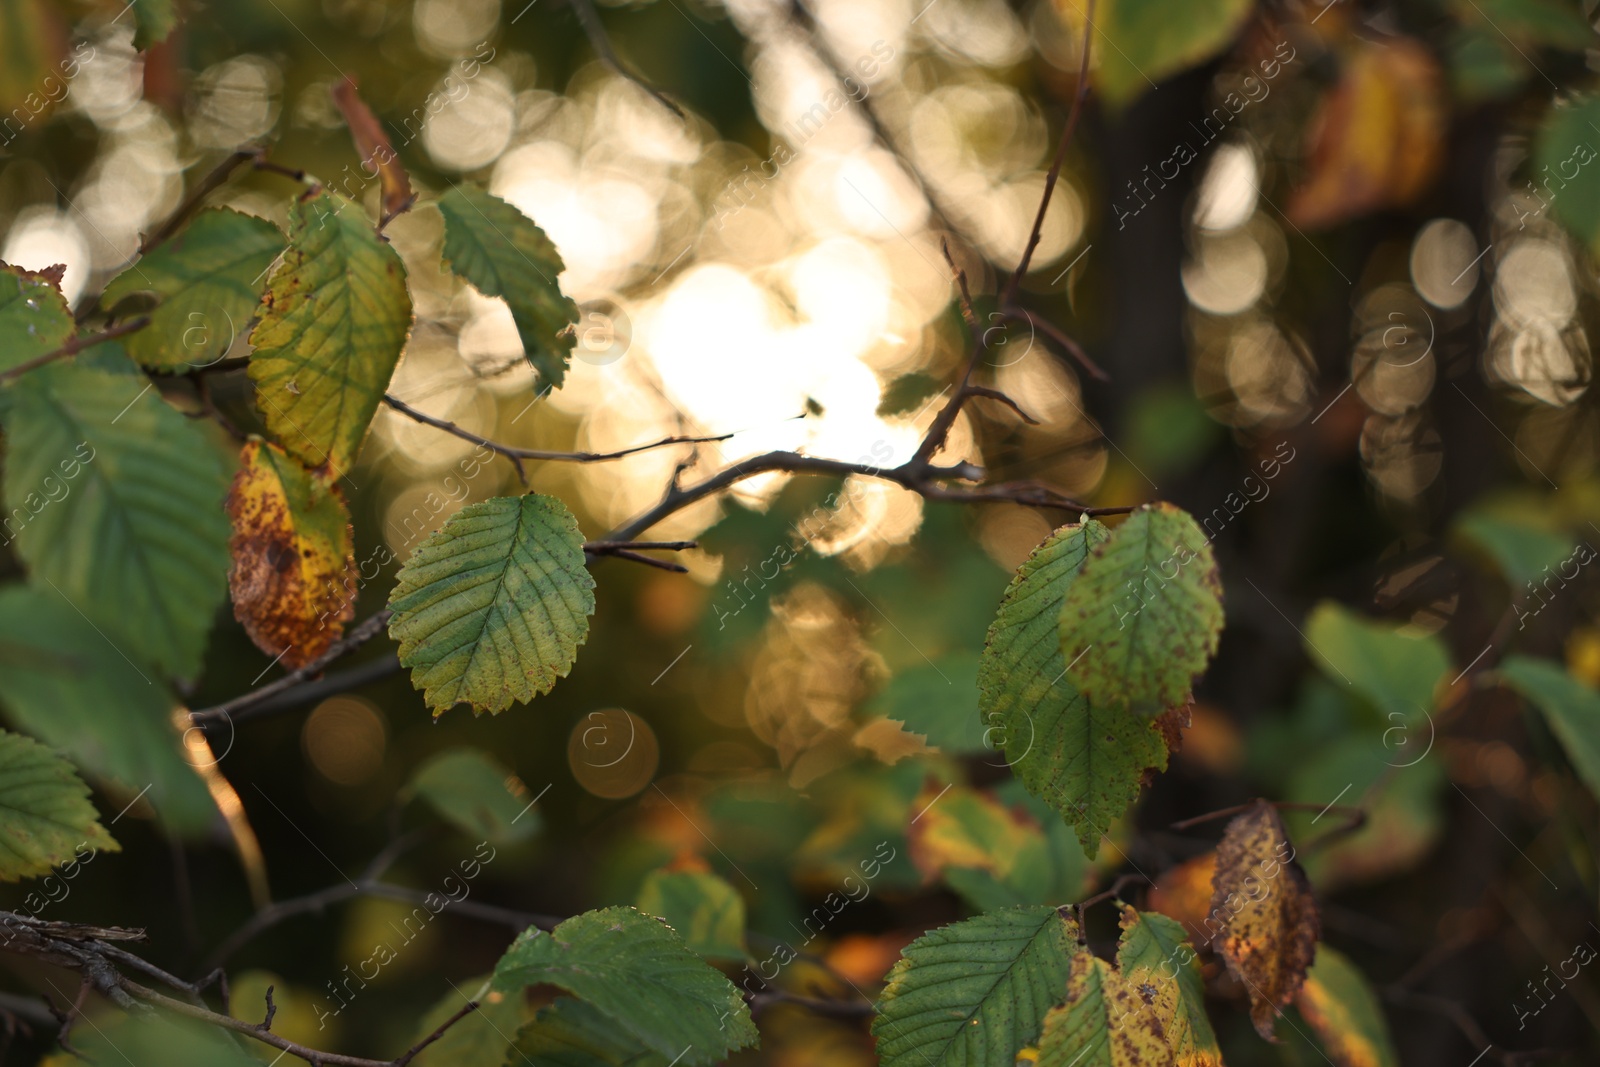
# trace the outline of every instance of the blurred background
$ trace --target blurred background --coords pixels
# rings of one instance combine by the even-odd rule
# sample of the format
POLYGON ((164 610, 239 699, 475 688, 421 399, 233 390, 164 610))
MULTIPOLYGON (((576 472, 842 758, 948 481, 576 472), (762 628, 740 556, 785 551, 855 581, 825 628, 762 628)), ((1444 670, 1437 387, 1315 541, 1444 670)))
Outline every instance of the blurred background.
MULTIPOLYGON (((754 961, 787 938, 870 992, 904 943, 926 928, 1000 901, 1082 899, 1124 869, 1164 869, 1210 848, 1217 826, 1174 834, 1170 821, 1257 796, 1322 801, 1348 776, 1362 794, 1404 743, 1430 754, 1380 789, 1385 816, 1314 864, 1329 937, 1372 978, 1456 1003, 1501 1047, 1579 1050, 1553 1062, 1593 1062, 1600 990, 1586 974, 1521 1029, 1516 1000, 1594 929, 1594 799, 1528 755, 1546 743, 1506 694, 1490 694, 1450 737, 1402 737, 1307 658, 1301 618, 1324 597, 1444 640, 1461 666, 1483 645, 1511 594, 1461 523, 1466 514, 1597 538, 1596 414, 1587 394, 1599 281, 1590 252, 1556 223, 1531 144, 1551 101, 1583 93, 1600 50, 1576 2, 1234 3, 1215 49, 1129 87, 1116 50, 1095 39, 1097 78, 1019 299, 1047 328, 1001 316, 994 296, 1022 254, 1077 78, 1085 12, 1072 0, 661 0, 573 7, 560 0, 207 0, 162 44, 138 54, 123 5, 3 0, 0 51, 19 46, 4 88, 33 84, 26 57, 88 53, 57 104, 0 134, 0 260, 35 268, 64 262, 66 296, 83 310, 218 159, 245 143, 378 210, 329 89, 348 74, 380 118, 424 199, 386 231, 407 266, 418 318, 390 392, 414 408, 509 445, 611 451, 677 434, 733 436, 594 464, 529 463, 532 487, 566 500, 593 538, 654 504, 682 464, 692 479, 771 448, 891 466, 909 459, 968 350, 942 242, 968 276, 993 354, 983 374, 1039 423, 994 404, 968 404, 942 454, 1108 506, 1164 498, 1191 510, 1216 540, 1229 623, 1180 754, 1092 864, 1047 808, 1023 821, 1044 866, 1027 880, 934 877, 911 860, 905 826, 932 782, 991 787, 1006 804, 1030 806, 986 741, 973 698, 977 656, 1010 573, 1068 512, 936 504, 886 483, 764 475, 670 517, 652 535, 701 540, 680 577, 609 559, 596 565, 599 606, 576 668, 550 695, 491 719, 456 709, 434 722, 379 640, 348 662, 363 684, 210 733, 265 859, 252 868, 284 900, 354 878, 397 831, 429 820, 407 786, 418 766, 457 745, 485 749, 537 804, 538 833, 506 840, 471 888, 472 900, 553 916, 636 899, 645 874, 665 864, 717 871, 744 899, 754 961), (556 243, 582 314, 568 383, 541 399, 506 308, 439 270, 443 222, 428 200, 462 179, 481 183, 534 219, 556 243), (810 940, 799 922, 862 861, 891 854, 866 895, 810 940), (628 69, 682 108, 678 115, 597 51, 588 17, 628 69), (1109 379, 1089 375, 1050 330, 1073 336, 1109 379)), ((367 958, 411 905, 367 896, 293 918, 231 956, 236 1006, 275 981, 284 1031, 365 1055, 404 1049, 422 1012, 494 965, 510 930, 449 911, 319 1032, 340 969, 367 958)), ((188 975, 253 911, 249 875, 226 835, 176 846, 134 811, 115 828, 127 851, 95 857, 47 917, 149 927, 154 960, 188 975)), ((351 479, 363 618, 383 606, 397 562, 464 504, 520 489, 511 464, 384 408, 351 479)), ((778 1008, 746 1063, 872 1063, 863 1028, 778 1008)), ((1600 681, 1592 575, 1518 639, 1600 681)), ((208 707, 280 674, 224 612, 189 704, 208 707)), ((1481 1049, 1447 1012, 1389 1004, 1402 1063, 1465 1066, 1481 1049)), ((1267 1046, 1237 1010, 1217 1020, 1229 1064, 1322 1063, 1303 1032, 1267 1046)), ((404 855, 387 877, 426 891, 472 853, 477 839, 442 833, 404 855)), ((249 170, 208 200, 285 224, 295 182, 249 170)), ((243 374, 215 379, 215 402, 241 426, 254 424, 243 374)), ((800 962, 796 989, 838 982, 800 962)), ((38 1037, 11 1051, 22 1063, 48 1046, 38 1037)), ((1110 912, 1090 924, 1096 940, 1114 936, 1110 912)))

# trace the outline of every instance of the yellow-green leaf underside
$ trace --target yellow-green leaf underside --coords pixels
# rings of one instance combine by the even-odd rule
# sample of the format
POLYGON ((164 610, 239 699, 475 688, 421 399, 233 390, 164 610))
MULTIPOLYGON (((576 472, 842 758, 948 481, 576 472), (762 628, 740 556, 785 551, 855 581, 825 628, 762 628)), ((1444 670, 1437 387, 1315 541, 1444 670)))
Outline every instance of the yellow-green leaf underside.
POLYGON ((588 616, 594 611, 593 579, 586 570, 582 538, 572 513, 556 498, 532 494, 519 497, 499 497, 465 507, 419 546, 400 571, 388 605, 394 614, 388 630, 400 644, 400 659, 436 714, 462 702, 493 714, 550 690, 569 671, 588 632, 588 616))

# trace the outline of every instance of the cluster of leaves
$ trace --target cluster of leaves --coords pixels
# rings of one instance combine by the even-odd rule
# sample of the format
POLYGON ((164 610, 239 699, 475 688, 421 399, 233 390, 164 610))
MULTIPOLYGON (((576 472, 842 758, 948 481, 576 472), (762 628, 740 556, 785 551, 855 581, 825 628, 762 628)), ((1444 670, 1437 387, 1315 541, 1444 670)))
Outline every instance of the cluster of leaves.
MULTIPOLYGON (((999 750, 1015 780, 991 791, 969 785, 948 766, 894 772, 889 822, 910 863, 884 877, 942 882, 978 913, 914 939, 890 971, 871 1027, 887 1067, 1005 1064, 1220 1067, 1222 1057, 1204 998, 1228 983, 1265 1039, 1292 1006, 1340 1067, 1396 1062, 1374 992, 1352 962, 1324 944, 1312 885, 1392 873, 1414 862, 1439 832, 1443 774, 1422 733, 1483 680, 1518 692, 1536 708, 1581 780, 1600 795, 1600 694, 1555 660, 1512 654, 1490 674, 1456 677, 1444 641, 1321 604, 1305 623, 1306 652, 1343 691, 1316 690, 1279 740, 1316 752, 1278 782, 1287 802, 1316 805, 1343 789, 1380 790, 1362 829, 1297 860, 1292 842, 1316 820, 1288 823, 1264 800, 1245 806, 1211 852, 1163 874, 1143 910, 1123 904, 1114 960, 1091 952, 1080 914, 1067 909, 1152 775, 1165 769, 1190 720, 1191 689, 1219 647, 1223 587, 1209 537, 1188 513, 1157 502, 1110 523, 1088 517, 1050 533, 1011 578, 978 656, 946 666, 963 681, 956 715, 935 718, 908 674, 882 708, 951 756, 999 750), (1407 762, 1371 759, 1368 725, 1407 762), (1385 766, 1406 768, 1401 785, 1384 792, 1385 766)), ((99 333, 72 316, 55 274, 0 265, 0 422, 6 434, 5 533, 29 577, 0 591, 0 696, 14 725, 60 751, 119 796, 146 796, 172 832, 194 834, 212 822, 214 800, 182 751, 183 714, 167 683, 196 676, 223 596, 255 644, 290 669, 318 663, 353 621, 357 580, 351 512, 340 484, 354 465, 407 341, 414 313, 404 265, 382 233, 387 221, 419 202, 376 121, 347 82, 334 91, 364 161, 380 160, 381 216, 316 185, 292 202, 288 231, 228 209, 203 209, 111 280, 98 301, 99 333), (166 402, 154 380, 214 368, 243 338, 263 434, 226 445, 166 402)), ((744 897, 712 872, 682 862, 650 872, 633 907, 604 907, 519 936, 471 995, 484 1007, 429 1052, 435 1063, 712 1064, 759 1039, 745 995, 714 965, 749 957, 744 897), (542 986, 563 994, 533 1010, 527 993, 542 986)), ((434 715, 460 704, 495 714, 550 691, 572 668, 596 605, 577 517, 556 497, 532 493, 488 499, 460 510, 405 561, 388 601, 388 631, 434 715)), ((1426 49, 1406 38, 1380 46, 1355 36, 1336 11, 1327 24, 1344 62, 1319 111, 1289 218, 1312 229, 1413 201, 1435 173, 1440 70, 1426 49), (1381 137, 1357 136, 1356 113, 1388 115, 1381 137)), ((441 267, 507 306, 541 387, 561 386, 577 310, 555 281, 563 266, 548 237, 514 206, 468 183, 419 201, 445 222, 441 267)), ((72 763, 22 734, 0 734, 0 879, 44 875, 83 848, 116 849, 72 763)), ((1127 106, 1150 82, 1209 60, 1238 37, 1254 7, 1240 0, 1171 5, 1102 0, 1097 27, 1108 43, 1092 77, 1109 106, 1127 106)), ((1558 4, 1488 2, 1449 6, 1457 39, 1450 72, 1472 95, 1502 96, 1529 75, 1523 48, 1580 51, 1593 37, 1576 12, 1558 4)), ((426 763, 407 787, 448 821, 487 840, 521 840, 535 831, 498 762, 474 750, 449 750, 426 763)), ((1457 532, 1521 594, 1572 556, 1572 526, 1519 522, 1487 507, 1463 516, 1457 532)), ((1600 126, 1595 102, 1578 101, 1550 111, 1535 159, 1558 172, 1600 126)), ((1581 167, 1553 212, 1600 253, 1600 172, 1581 167)), ((140 0, 137 44, 163 40, 177 22, 172 3, 140 0)), ((1068 0, 1056 5, 1070 27, 1090 26, 1090 13, 1068 0)), ((419 1031, 437 1031, 461 998, 444 1000, 419 1031)))

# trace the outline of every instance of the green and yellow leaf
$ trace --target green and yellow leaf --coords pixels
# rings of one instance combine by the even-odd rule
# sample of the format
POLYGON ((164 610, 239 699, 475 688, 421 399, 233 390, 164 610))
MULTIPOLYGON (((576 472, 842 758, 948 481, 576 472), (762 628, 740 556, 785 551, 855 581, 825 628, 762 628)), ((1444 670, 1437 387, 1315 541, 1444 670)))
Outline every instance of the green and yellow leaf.
POLYGON ((246 444, 225 504, 232 523, 230 585, 235 615, 258 648, 291 670, 317 659, 343 634, 344 624, 353 618, 357 578, 350 515, 336 483, 325 474, 309 471, 274 445, 254 438, 246 444))
POLYGON ((710 871, 658 869, 647 875, 638 893, 636 906, 640 911, 664 920, 682 935, 689 950, 708 958, 741 959, 747 955, 745 940, 746 911, 744 900, 730 883, 710 871))
POLYGON ((1090 551, 1076 580, 1067 588, 1060 614, 1060 638, 1068 676, 1088 699, 1098 704, 1126 704, 1136 712, 1152 717, 1187 702, 1194 678, 1202 672, 1217 648, 1223 623, 1221 583, 1209 541, 1190 515, 1169 504, 1159 503, 1139 509, 1090 551))
POLYGON ((1344 956, 1324 944, 1318 946, 1315 962, 1309 970, 1296 1002, 1301 1015, 1313 1030, 1334 1067, 1399 1067, 1399 1062, 1378 997, 1362 973, 1344 956))
POLYGON ((1067 675, 1060 625, 1063 607, 1090 552, 1111 536, 1103 525, 1091 519, 1056 531, 1022 564, 1007 589, 988 634, 978 676, 980 714, 991 742, 1002 748, 1013 771, 1032 794, 1044 800, 1073 825, 1087 855, 1093 858, 1105 833, 1138 797, 1142 779, 1148 769, 1166 769, 1168 745, 1153 721, 1130 713, 1122 702, 1095 702, 1079 691, 1067 675))
POLYGON ((338 477, 349 471, 394 371, 413 318, 402 260, 376 232, 359 205, 317 188, 301 197, 291 210, 288 249, 270 276, 250 339, 255 348, 248 373, 256 386, 257 404, 271 433, 283 448, 308 468, 328 467, 338 477))

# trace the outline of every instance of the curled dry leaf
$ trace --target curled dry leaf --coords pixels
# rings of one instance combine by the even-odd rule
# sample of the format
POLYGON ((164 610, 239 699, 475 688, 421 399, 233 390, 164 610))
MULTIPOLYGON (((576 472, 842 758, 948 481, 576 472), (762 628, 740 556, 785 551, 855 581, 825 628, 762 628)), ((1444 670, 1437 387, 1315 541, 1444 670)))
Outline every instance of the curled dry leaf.
POLYGON ((347 75, 331 88, 331 95, 351 132, 361 159, 362 170, 380 179, 384 208, 382 217, 385 222, 408 209, 416 199, 407 174, 378 118, 361 98, 355 80, 347 75))
POLYGON ((356 574, 350 516, 336 485, 319 474, 304 469, 278 447, 258 439, 247 443, 225 504, 234 528, 229 544, 232 561, 229 579, 235 614, 256 646, 292 670, 319 657, 339 636, 354 613, 356 574))
POLYGON ((1294 852, 1275 807, 1260 799, 1250 809, 1230 822, 1218 847, 1209 920, 1221 923, 1221 935, 1215 946, 1233 976, 1246 987, 1251 1004, 1251 1018, 1259 1035, 1272 1042, 1275 1017, 1299 992, 1312 963, 1320 933, 1320 917, 1306 877, 1294 859, 1294 852))

